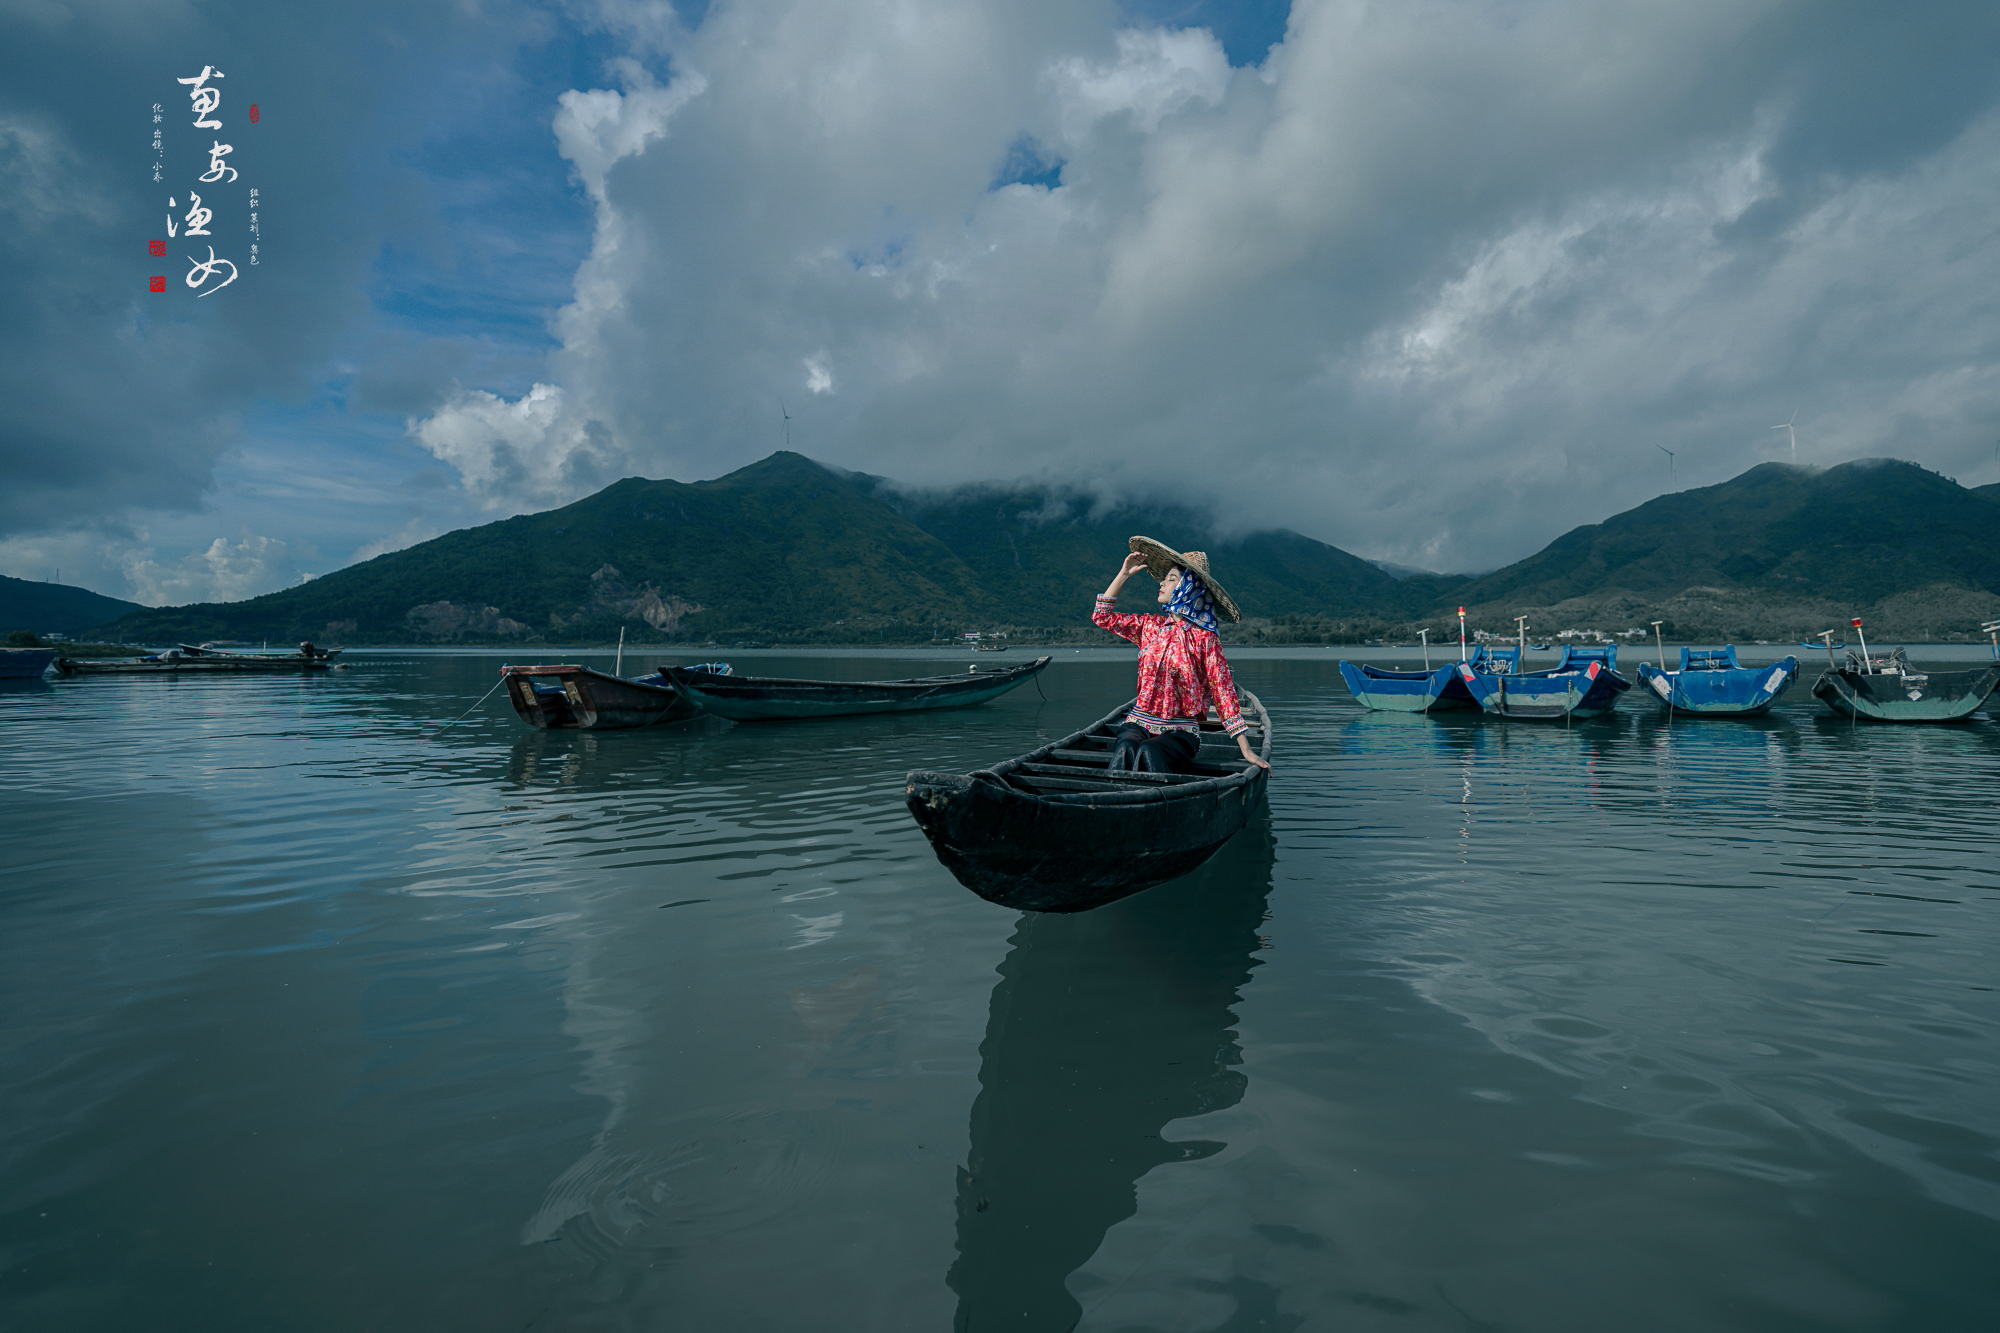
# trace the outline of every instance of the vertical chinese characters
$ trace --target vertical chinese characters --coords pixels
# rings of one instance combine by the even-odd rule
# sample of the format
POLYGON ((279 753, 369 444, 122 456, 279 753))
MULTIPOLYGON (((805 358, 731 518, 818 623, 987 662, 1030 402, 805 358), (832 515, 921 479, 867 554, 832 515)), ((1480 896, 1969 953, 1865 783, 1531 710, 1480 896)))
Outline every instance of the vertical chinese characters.
MULTIPOLYGON (((221 120, 213 118, 221 105, 221 91, 208 83, 211 78, 219 80, 227 76, 206 64, 198 75, 175 80, 188 87, 195 128, 213 130, 222 128, 221 120)), ((238 276, 237 265, 225 258, 218 258, 211 243, 206 260, 190 255, 188 259, 192 267, 186 276, 186 285, 204 297, 233 283, 238 276), (213 286, 208 286, 225 268, 228 274, 213 286)), ((209 169, 197 178, 202 183, 234 182, 238 176, 236 169, 226 164, 225 156, 233 152, 233 147, 212 138, 209 154, 209 169)), ((190 191, 190 208, 184 219, 186 236, 209 236, 208 224, 215 218, 213 210, 203 205, 202 197, 190 191)), ((178 207, 175 198, 169 198, 168 236, 180 235, 171 211, 178 207)))

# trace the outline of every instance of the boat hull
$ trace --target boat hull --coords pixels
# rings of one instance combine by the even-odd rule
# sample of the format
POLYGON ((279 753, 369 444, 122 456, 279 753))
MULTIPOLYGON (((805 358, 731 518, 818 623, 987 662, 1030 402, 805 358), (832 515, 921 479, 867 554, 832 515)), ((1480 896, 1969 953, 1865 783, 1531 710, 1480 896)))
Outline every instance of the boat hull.
MULTIPOLYGON (((1089 910, 1188 874, 1201 866, 1246 825, 1266 799, 1268 770, 1229 760, 1219 732, 1197 760, 1203 772, 1187 776, 1111 775, 1101 765, 1129 703, 1083 731, 993 768, 962 775, 914 770, 906 780, 906 804, 942 863, 962 885, 989 902, 1014 910, 1061 913, 1089 910)), ((1255 720, 1264 754, 1269 750, 1268 718, 1254 696, 1244 694, 1244 713, 1255 720)))
POLYGON ((1045 669, 1051 659, 1045 656, 1016 668, 970 672, 965 675, 868 682, 815 681, 741 676, 714 676, 677 668, 664 673, 684 696, 710 713, 735 721, 793 720, 964 707, 986 702, 1021 686, 1045 669))
POLYGON ((1764 714, 1796 683, 1800 673, 1798 658, 1788 656, 1772 666, 1711 670, 1664 671, 1643 662, 1637 669, 1638 686, 1664 710, 1696 717, 1750 717, 1764 714))
POLYGON ((1614 710, 1622 694, 1631 688, 1631 682, 1600 662, 1592 662, 1579 670, 1484 675, 1462 665, 1459 669, 1460 678, 1485 712, 1514 720, 1585 720, 1603 716, 1614 710))
POLYGON ((1966 671, 1925 673, 1906 676, 1895 673, 1865 675, 1844 670, 1822 672, 1811 692, 1839 715, 1854 719, 1891 723, 1951 723, 1965 721, 1984 704, 2000 684, 2000 664, 1966 671))
POLYGON ((1370 710, 1421 713, 1478 707, 1477 703, 1458 676, 1455 662, 1430 671, 1390 671, 1342 660, 1338 668, 1356 700, 1370 710))
POLYGON ((0 649, 0 679, 40 679, 57 656, 57 649, 0 649))
POLYGON ((511 706, 524 723, 541 730, 610 730, 633 729, 695 717, 701 710, 672 685, 653 685, 576 665, 504 666, 502 672, 511 706))
POLYGON ((278 673, 330 671, 340 665, 321 658, 309 659, 298 657, 239 658, 202 656, 182 658, 178 660, 87 659, 57 658, 54 669, 65 676, 118 674, 179 676, 217 674, 278 673))

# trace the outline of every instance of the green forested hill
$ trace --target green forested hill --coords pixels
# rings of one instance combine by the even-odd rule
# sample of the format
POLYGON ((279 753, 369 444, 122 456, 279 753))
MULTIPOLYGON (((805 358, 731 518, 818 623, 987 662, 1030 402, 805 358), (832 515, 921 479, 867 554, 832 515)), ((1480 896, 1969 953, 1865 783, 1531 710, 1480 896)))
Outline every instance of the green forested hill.
POLYGON ((251 601, 129 612, 101 631, 135 643, 221 638, 358 643, 604 641, 624 629, 638 640, 695 642, 774 638, 833 642, 912 641, 992 626, 1080 629, 1134 532, 1209 551, 1216 571, 1251 618, 1297 618, 1265 632, 1277 639, 1448 622, 1452 603, 1470 605, 1475 624, 1498 629, 1523 612, 1545 633, 1565 625, 1612 628, 1663 618, 1690 636, 1790 637, 1865 611, 1918 630, 2000 615, 2000 503, 1913 464, 1877 459, 1822 470, 1767 463, 1719 485, 1666 496, 1566 534, 1527 560, 1478 578, 1421 575, 1399 581, 1363 559, 1291 531, 1267 531, 1219 540, 1199 512, 1153 505, 1099 510, 1089 497, 1043 488, 976 486, 940 493, 907 492, 880 478, 838 472, 782 452, 720 479, 694 483, 627 479, 564 508, 467 529, 251 601))
POLYGON ((1872 458, 1821 470, 1774 463, 1760 465, 1720 485, 1663 496, 1600 523, 1573 529, 1530 558, 1466 583, 1456 596, 1491 619, 1533 611, 1538 626, 1611 616, 1667 619, 1689 637, 1796 635, 1865 612, 1888 615, 1905 633, 1953 632, 2000 602, 2000 504, 1907 461, 1872 458))
POLYGON ((1603 522, 1574 529, 1534 556, 1471 582, 1463 594, 1476 603, 1505 599, 1554 602, 1614 587, 1640 592, 1675 591, 1693 585, 1740 586, 1872 601, 1914 586, 1942 583, 2000 591, 2000 545, 1992 502, 1912 463, 1884 459, 1857 461, 1822 471, 1774 463, 1760 465, 1720 485, 1663 496, 1603 522))
MULTIPOLYGON (((1037 493, 958 492, 918 502, 897 497, 880 479, 837 473, 796 454, 782 452, 717 480, 693 483, 628 479, 564 508, 464 530, 251 601, 140 611, 105 631, 140 642, 230 638, 358 643, 604 639, 624 628, 637 637, 700 641, 781 636, 846 641, 925 639, 979 625, 1082 626, 1134 530, 1197 546, 1205 539, 1198 518, 1180 511, 1148 510, 1089 516, 1087 502, 1037 493)), ((1213 551, 1234 595, 1255 615, 1292 614, 1351 604, 1390 612, 1396 582, 1363 560, 1293 533, 1257 534, 1213 551)))
POLYGON ((0 576, 0 634, 21 629, 38 634, 54 633, 72 635, 126 613, 144 610, 139 604, 108 597, 77 587, 0 576))

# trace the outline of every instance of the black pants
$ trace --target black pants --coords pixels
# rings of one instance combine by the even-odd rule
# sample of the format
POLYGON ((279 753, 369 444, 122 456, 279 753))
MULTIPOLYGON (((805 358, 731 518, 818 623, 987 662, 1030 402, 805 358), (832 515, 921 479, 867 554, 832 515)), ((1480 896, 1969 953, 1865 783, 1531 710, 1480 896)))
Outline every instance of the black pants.
POLYGON ((1163 773, 1191 774, 1200 746, 1198 735, 1191 731, 1168 731, 1157 735, 1136 724, 1128 723, 1117 733, 1108 769, 1163 773))

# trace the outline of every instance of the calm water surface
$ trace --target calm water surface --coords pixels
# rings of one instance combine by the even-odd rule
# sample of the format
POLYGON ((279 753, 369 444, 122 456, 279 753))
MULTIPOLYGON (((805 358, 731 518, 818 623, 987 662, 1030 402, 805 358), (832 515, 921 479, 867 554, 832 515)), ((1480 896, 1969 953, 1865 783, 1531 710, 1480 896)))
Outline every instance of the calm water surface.
MULTIPOLYGON (((90 679, 0 693, 0 1089, 0 1328, 31 1330, 1425 1330, 1956 1330, 2000 1327, 2000 868, 1994 842, 2000 723, 1901 729, 1837 722, 1800 688, 1763 721, 1668 723, 1634 698, 1608 720, 1571 726, 1363 713, 1322 649, 1231 654, 1277 727, 1271 811, 1196 876, 1080 917, 1020 917, 973 898, 939 867, 900 803, 906 769, 979 767, 1094 719, 1131 689, 1130 653, 1064 651, 1042 681, 986 707, 914 717, 564 735, 527 732, 497 698, 439 736, 493 681, 498 657, 376 654, 324 678, 90 679)), ((853 678, 963 669, 963 656, 733 653, 740 670, 853 678)))

